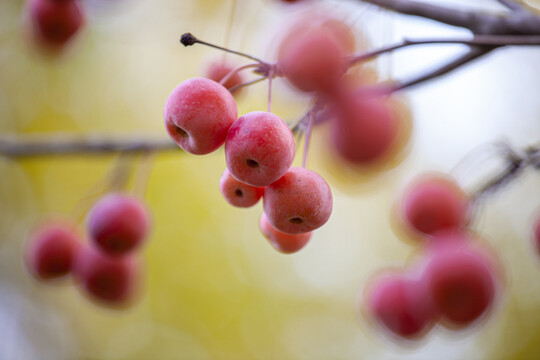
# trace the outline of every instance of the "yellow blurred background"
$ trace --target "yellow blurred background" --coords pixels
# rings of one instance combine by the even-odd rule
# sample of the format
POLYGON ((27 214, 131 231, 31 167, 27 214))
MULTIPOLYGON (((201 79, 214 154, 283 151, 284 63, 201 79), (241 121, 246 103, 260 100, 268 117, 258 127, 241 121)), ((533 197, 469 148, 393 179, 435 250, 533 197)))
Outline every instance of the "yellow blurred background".
MULTIPOLYGON (((488 167, 483 160, 491 155, 477 146, 504 139, 519 147, 538 143, 540 132, 540 53, 539 49, 503 49, 446 77, 405 92, 415 122, 408 157, 393 170, 355 182, 336 173, 324 160, 328 147, 324 130, 314 134, 308 166, 327 178, 334 194, 334 210, 330 221, 314 235, 307 247, 295 255, 282 255, 273 250, 257 229, 261 205, 248 209, 231 208, 219 194, 218 182, 225 165, 223 151, 200 157, 177 152, 159 154, 153 159, 137 156, 98 155, 48 156, 14 159, 0 156, 0 359, 480 359, 540 359, 540 263, 530 244, 530 227, 540 205, 540 177, 531 171, 484 203, 474 224, 500 256, 508 283, 504 293, 487 322, 467 331, 451 332, 438 327, 423 340, 407 346, 391 343, 357 313, 357 294, 372 273, 385 267, 407 265, 416 250, 392 232, 390 215, 401 190, 412 177, 425 170, 451 171, 462 158, 469 158, 454 174, 468 189, 488 167), (70 286, 44 286, 33 280, 20 260, 27 233, 38 221, 53 216, 78 217, 84 232, 84 211, 104 193, 103 183, 119 162, 133 170, 129 187, 141 176, 148 178, 145 198, 152 211, 154 230, 143 252, 145 271, 142 298, 130 309, 118 311, 98 307, 70 286)), ((188 31, 208 41, 229 46, 272 61, 272 45, 285 19, 300 9, 270 0, 238 0, 230 39, 226 38, 232 3, 228 0, 87 0, 88 24, 70 49, 57 59, 42 55, 25 38, 25 5, 23 1, 0 1, 0 132, 4 135, 33 134, 45 139, 53 133, 96 134, 126 138, 132 136, 167 137, 162 122, 163 105, 169 93, 184 79, 201 75, 206 63, 223 55, 216 50, 197 46, 185 48, 178 43, 179 35, 188 31)), ((404 38, 465 35, 463 31, 416 19, 409 19, 355 3, 334 0, 317 2, 339 12, 375 45, 387 44, 404 38)), ((461 51, 459 47, 423 47, 382 58, 376 65, 382 78, 404 78, 461 51)), ((307 108, 309 100, 292 92, 281 80, 274 81, 273 110, 286 121, 297 119, 307 108)), ((239 114, 267 108, 265 83, 253 86, 238 99, 239 114)), ((456 6, 501 11, 495 0, 443 1, 456 6)))

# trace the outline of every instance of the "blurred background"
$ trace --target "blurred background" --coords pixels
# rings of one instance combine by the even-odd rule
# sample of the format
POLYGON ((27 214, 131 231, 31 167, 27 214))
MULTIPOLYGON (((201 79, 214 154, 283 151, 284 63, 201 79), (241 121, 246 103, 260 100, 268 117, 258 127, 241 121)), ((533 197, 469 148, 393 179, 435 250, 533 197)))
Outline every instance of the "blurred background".
MULTIPOLYGON (((406 266, 417 250, 391 229, 391 214, 401 191, 410 179, 427 169, 451 173, 469 190, 501 165, 487 144, 503 139, 521 149, 540 140, 540 48, 511 48, 499 50, 445 77, 403 92, 414 121, 407 157, 393 169, 359 178, 338 171, 327 161, 328 141, 324 128, 314 134, 308 166, 328 180, 334 195, 334 211, 328 223, 316 232, 305 249, 289 256, 275 252, 258 230, 261 204, 247 210, 230 207, 219 193, 218 182, 225 165, 223 150, 201 157, 177 151, 157 154, 152 158, 136 155, 80 155, 31 157, 18 159, 0 158, 0 359, 511 359, 535 359, 540 357, 540 269, 538 257, 531 245, 531 226, 540 209, 540 175, 531 171, 483 203, 473 226, 493 248, 502 262, 507 282, 504 294, 484 323, 459 333, 437 328, 420 341, 409 344, 394 344, 360 314, 357 301, 364 283, 380 268, 406 266), (105 191, 104 183, 119 163, 130 168, 129 189, 142 177, 149 181, 144 193, 153 217, 153 232, 143 252, 144 272, 142 296, 130 309, 114 310, 96 306, 71 286, 38 284, 27 272, 21 258, 29 230, 43 219, 60 216, 75 218, 84 232, 84 214, 105 191)), ((188 31, 205 40, 230 47, 273 61, 275 43, 286 20, 302 8, 271 0, 239 0, 231 23, 232 0, 96 0, 84 2, 88 18, 83 30, 66 51, 54 57, 41 53, 28 39, 25 1, 0 1, 0 131, 2 135, 33 135, 45 140, 52 135, 167 138, 161 114, 168 94, 184 79, 202 75, 208 62, 223 56, 218 50, 197 46, 185 48, 177 42, 181 34, 188 31)), ((468 34, 462 30, 386 12, 352 1, 317 1, 317 6, 330 7, 375 47, 408 38, 445 37, 468 34)), ((382 58, 373 65, 382 79, 404 79, 464 50, 459 46, 429 46, 410 49, 382 58)), ((286 121, 298 119, 309 107, 309 99, 293 92, 282 79, 274 82, 272 110, 286 121)), ((239 114, 266 109, 266 82, 245 90, 238 98, 239 114)), ((505 11, 495 0, 437 2, 484 11, 505 11)))

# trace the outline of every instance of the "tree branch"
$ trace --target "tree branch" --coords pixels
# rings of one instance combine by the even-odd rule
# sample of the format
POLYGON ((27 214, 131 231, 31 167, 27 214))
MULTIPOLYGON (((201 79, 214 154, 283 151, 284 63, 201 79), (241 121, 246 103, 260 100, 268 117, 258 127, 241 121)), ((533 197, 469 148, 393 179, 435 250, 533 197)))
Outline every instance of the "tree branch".
POLYGON ((407 0, 362 0, 362 1, 403 14, 421 17, 433 20, 450 25, 468 29, 475 33, 482 33, 480 25, 491 23, 498 20, 499 16, 495 15, 473 12, 458 10, 436 5, 407 0))
POLYGON ((524 7, 520 4, 512 0, 496 0, 500 3, 507 8, 513 11, 519 11, 524 10, 524 7))
POLYGON ((406 39, 400 43, 384 47, 371 51, 359 54, 351 57, 348 62, 350 66, 351 66, 359 62, 370 60, 379 56, 385 53, 389 53, 406 47, 419 45, 438 44, 460 44, 472 46, 529 46, 540 45, 540 35, 478 35, 470 39, 436 39, 410 40, 406 39))
POLYGON ((115 139, 102 135, 95 134, 91 135, 79 136, 63 134, 40 134, 39 137, 35 136, 8 136, 4 135, 0 136, 0 154, 9 157, 22 157, 56 155, 81 154, 136 153, 155 151, 177 151, 181 149, 173 142, 169 139, 152 139, 130 136, 130 138, 115 139))
POLYGON ((417 16, 437 21, 446 24, 460 27, 468 29, 476 34, 517 34, 540 35, 540 17, 529 11, 524 7, 510 0, 500 0, 499 2, 516 9, 514 12, 504 15, 491 14, 472 11, 465 11, 453 9, 442 6, 408 0, 360 0, 362 1, 400 13, 407 15, 417 16), (517 10, 520 7, 524 11, 517 10))
POLYGON ((423 82, 442 76, 463 65, 488 53, 495 48, 487 48, 472 47, 468 52, 457 58, 441 66, 436 69, 407 81, 406 82, 398 83, 391 87, 391 92, 402 90, 423 82))

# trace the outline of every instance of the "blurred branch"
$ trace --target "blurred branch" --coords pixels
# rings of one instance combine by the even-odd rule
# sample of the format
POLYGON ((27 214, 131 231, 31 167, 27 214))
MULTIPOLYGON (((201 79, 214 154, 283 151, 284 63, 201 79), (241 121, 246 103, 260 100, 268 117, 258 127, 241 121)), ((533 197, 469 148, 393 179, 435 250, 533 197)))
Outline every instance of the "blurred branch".
POLYGON ((515 1, 511 0, 497 0, 498 2, 509 9, 513 11, 519 11, 524 9, 524 7, 520 4, 515 1))
POLYGON ((23 157, 53 155, 86 154, 127 153, 137 153, 157 151, 178 151, 179 147, 168 138, 149 139, 148 137, 142 137, 131 136, 128 138, 111 138, 110 136, 97 134, 80 136, 63 134, 40 134, 39 137, 35 135, 16 136, 0 135, 0 155, 11 157, 23 157))
POLYGON ((540 35, 477 35, 470 39, 442 39, 434 39, 412 40, 406 39, 402 42, 397 44, 391 45, 363 53, 353 56, 349 60, 349 66, 360 62, 370 60, 383 54, 393 52, 397 50, 412 46, 436 44, 460 44, 472 46, 494 46, 498 47, 503 46, 531 46, 540 45, 540 35))
POLYGON ((525 149, 521 154, 517 151, 513 149, 507 144, 501 144, 501 149, 502 155, 506 161, 506 166, 501 173, 489 180, 475 191, 471 199, 476 203, 487 195, 495 192, 502 188, 506 185, 510 183, 521 175, 527 167, 532 167, 536 169, 540 169, 540 147, 536 146, 532 146, 525 149))
POLYGON ((449 25, 460 27, 468 29, 475 34, 505 34, 509 35, 514 34, 540 35, 540 17, 530 11, 527 7, 510 0, 499 0, 499 2, 515 11, 503 15, 473 11, 465 11, 422 2, 407 0, 361 0, 361 1, 391 10, 402 14, 416 16, 425 18, 449 25))
POLYGON ((495 48, 471 47, 470 50, 461 56, 426 73, 413 78, 413 79, 403 82, 398 82, 390 87, 390 92, 393 92, 405 89, 426 81, 431 80, 446 74, 457 68, 474 60, 490 52, 495 48))

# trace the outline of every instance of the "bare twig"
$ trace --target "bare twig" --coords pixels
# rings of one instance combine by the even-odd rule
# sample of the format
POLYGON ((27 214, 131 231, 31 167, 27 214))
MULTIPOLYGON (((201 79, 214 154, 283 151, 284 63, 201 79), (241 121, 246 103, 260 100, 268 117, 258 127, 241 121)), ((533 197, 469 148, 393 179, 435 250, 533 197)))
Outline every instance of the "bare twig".
POLYGON ((460 44, 472 46, 529 46, 540 45, 540 35, 477 35, 470 39, 442 39, 434 39, 412 40, 406 39, 400 43, 387 46, 353 56, 348 60, 350 66, 359 62, 370 60, 379 56, 385 53, 389 53, 407 47, 420 45, 443 44, 460 44))
POLYGON ((433 20, 450 25, 465 28, 477 33, 481 33, 478 25, 490 23, 497 20, 498 16, 489 14, 474 12, 458 10, 442 6, 407 0, 362 0, 362 1, 404 14, 409 15, 417 16, 433 20))
POLYGON ((496 0, 504 6, 513 11, 520 11, 524 9, 522 5, 512 0, 496 0))
POLYGON ((40 137, 32 136, 8 136, 4 135, 0 136, 0 154, 9 157, 21 157, 55 155, 82 154, 134 153, 139 153, 153 151, 178 151, 179 147, 169 139, 149 139, 145 137, 130 136, 129 138, 113 138, 98 134, 81 136, 62 134, 40 134, 40 137))
MULTIPOLYGON (((528 11, 517 11, 504 15, 492 14, 474 11, 464 11, 426 3, 422 2, 407 0, 362 0, 362 1, 404 14, 426 18, 450 25, 465 28, 476 34, 517 34, 540 35, 540 17, 528 11)), ((519 5, 511 1, 504 1, 510 6, 516 7, 519 5)))
POLYGON ((404 82, 398 83, 390 87, 390 92, 393 92, 405 89, 426 81, 431 80, 446 74, 457 68, 478 58, 488 53, 495 48, 488 48, 472 47, 468 52, 457 58, 435 69, 424 74, 418 76, 410 80, 404 82))

